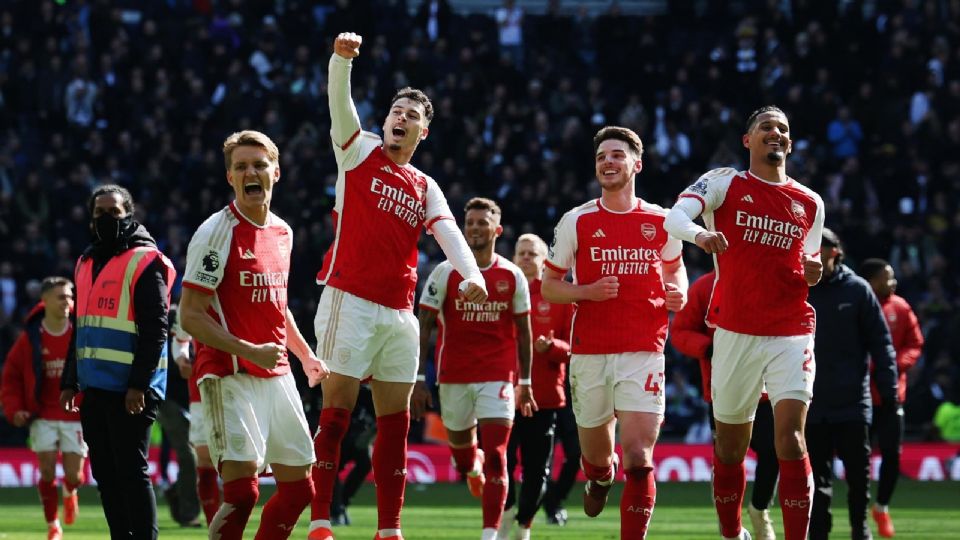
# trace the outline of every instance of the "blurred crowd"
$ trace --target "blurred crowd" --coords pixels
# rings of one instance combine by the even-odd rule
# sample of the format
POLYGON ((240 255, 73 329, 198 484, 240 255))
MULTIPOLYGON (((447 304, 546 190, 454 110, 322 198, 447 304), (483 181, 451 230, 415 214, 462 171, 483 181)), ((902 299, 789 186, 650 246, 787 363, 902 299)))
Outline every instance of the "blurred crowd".
MULTIPOLYGON (((365 42, 354 68, 352 93, 365 130, 379 131, 393 90, 406 85, 424 88, 434 101, 437 115, 413 162, 443 186, 455 216, 472 195, 493 197, 503 206, 505 231, 497 249, 510 256, 516 236, 531 231, 549 240, 556 221, 569 208, 599 194, 593 175, 591 136, 604 124, 632 127, 645 142, 644 167, 637 181, 642 198, 666 206, 704 171, 717 166, 747 167, 741 139, 747 114, 762 104, 777 104, 789 114, 794 144, 787 172, 822 195, 827 207, 827 225, 841 235, 851 267, 867 257, 888 258, 897 272, 899 289, 920 317, 927 343, 921 363, 911 373, 906 409, 910 434, 925 438, 936 405, 960 397, 960 89, 960 0, 813 0, 671 1, 663 15, 624 16, 615 3, 599 16, 572 2, 551 1, 544 13, 526 13, 510 0, 486 13, 460 15, 445 1, 366 0, 247 2, 240 0, 10 0, 0 5, 0 357, 6 354, 23 316, 38 300, 39 280, 51 274, 71 275, 76 258, 89 242, 87 199, 94 185, 117 182, 132 190, 138 216, 182 272, 188 240, 200 222, 231 199, 220 148, 229 133, 248 128, 267 132, 280 146, 282 176, 272 208, 295 229, 289 301, 303 328, 309 329, 320 291, 314 280, 330 238, 336 166, 328 133, 326 70, 334 35, 344 30, 362 34, 365 42)), ((704 416, 695 363, 672 352, 667 429, 677 435, 704 416)), ((420 271, 423 277, 442 256, 432 239, 424 238, 420 271)), ((711 261, 689 246, 684 255, 691 277, 704 273, 711 261)))

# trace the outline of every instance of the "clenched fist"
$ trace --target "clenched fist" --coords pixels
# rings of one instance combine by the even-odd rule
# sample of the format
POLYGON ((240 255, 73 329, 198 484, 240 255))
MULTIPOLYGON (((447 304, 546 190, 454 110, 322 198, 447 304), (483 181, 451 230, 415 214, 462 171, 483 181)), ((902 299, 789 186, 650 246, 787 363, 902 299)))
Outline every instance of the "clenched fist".
POLYGON ((273 369, 286 352, 286 348, 276 343, 265 343, 258 345, 252 345, 245 358, 257 365, 266 369, 273 369))
POLYGON ((334 52, 343 58, 350 59, 356 58, 359 54, 359 49, 362 43, 362 36, 351 32, 344 32, 337 36, 334 43, 334 52))
POLYGON ((704 231, 697 234, 695 240, 696 245, 709 254, 718 254, 724 252, 728 247, 728 243, 723 233, 717 232, 704 231))

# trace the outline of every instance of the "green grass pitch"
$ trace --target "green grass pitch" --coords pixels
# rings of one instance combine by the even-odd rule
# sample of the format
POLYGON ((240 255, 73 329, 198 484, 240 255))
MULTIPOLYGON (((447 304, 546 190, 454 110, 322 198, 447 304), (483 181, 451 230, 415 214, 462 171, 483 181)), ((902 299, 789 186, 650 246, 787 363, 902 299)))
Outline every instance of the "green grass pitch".
MULTIPOLYGON (((480 504, 469 496, 465 485, 444 485, 426 486, 408 485, 403 529, 406 539, 476 540, 480 535, 480 504)), ((897 490, 892 511, 899 540, 960 539, 960 482, 925 483, 903 480, 897 490)), ((710 485, 703 483, 661 483, 658 487, 658 501, 648 537, 691 540, 720 538, 710 495, 710 485)), ((532 537, 539 540, 556 539, 585 540, 618 539, 618 501, 622 483, 613 489, 606 511, 595 519, 586 518, 580 509, 580 486, 576 487, 567 503, 571 518, 566 527, 546 526, 541 513, 537 516, 532 537)), ((46 531, 36 490, 28 488, 0 489, 0 540, 44 539, 46 531)), ((101 540, 109 537, 95 488, 86 487, 81 490, 80 516, 76 524, 65 528, 65 540, 101 540)), ((376 519, 372 485, 363 486, 349 511, 354 525, 336 528, 338 540, 370 540, 375 533, 376 519)), ((206 529, 181 529, 173 522, 162 500, 159 509, 161 537, 177 539, 206 539, 206 529)), ((849 538, 846 510, 846 491, 843 482, 838 482, 835 489, 833 538, 849 538)), ((309 513, 307 508, 291 538, 302 539, 306 537, 309 513)), ((252 516, 246 537, 253 538, 259 517, 259 507, 252 516)), ((773 518, 781 538, 779 508, 773 507, 773 518)), ((273 491, 272 486, 263 486, 261 504, 273 491)))

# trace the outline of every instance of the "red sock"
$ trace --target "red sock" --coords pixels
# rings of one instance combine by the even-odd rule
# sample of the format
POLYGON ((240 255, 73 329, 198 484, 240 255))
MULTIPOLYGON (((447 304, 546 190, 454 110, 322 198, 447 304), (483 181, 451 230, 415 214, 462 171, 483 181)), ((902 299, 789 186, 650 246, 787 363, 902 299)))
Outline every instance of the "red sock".
POLYGON ((779 460, 780 472, 779 498, 783 516, 785 540, 802 540, 807 537, 814 487, 811 467, 808 456, 806 455, 800 460, 779 460))
POLYGON ((318 430, 314 440, 314 448, 317 461, 312 469, 312 475, 315 492, 311 505, 311 520, 329 520, 335 478, 339 469, 340 450, 341 442, 350 426, 351 411, 341 408, 325 408, 321 411, 318 430))
POLYGON ((463 447, 457 448, 451 447, 451 451, 455 463, 456 469, 460 474, 466 474, 473 471, 475 466, 477 451, 477 445, 475 444, 469 447, 463 447))
POLYGON ((651 467, 635 467, 626 471, 626 481, 621 500, 621 539, 645 539, 648 525, 653 513, 656 497, 656 489, 655 476, 651 467))
POLYGON ((720 524, 721 533, 722 537, 731 538, 739 536, 742 525, 741 516, 743 499, 746 487, 746 476, 744 463, 730 464, 723 464, 714 453, 713 464, 714 473, 713 484, 713 492, 715 505, 720 524))
POLYGON ((254 540, 286 540, 292 532, 301 514, 306 506, 311 503, 314 493, 312 478, 308 477, 294 482, 277 482, 277 491, 267 502, 262 511, 260 525, 254 540))
POLYGON ((82 473, 81 473, 76 483, 70 481, 66 478, 64 478, 63 483, 64 488, 66 489, 68 493, 73 494, 83 482, 83 477, 82 473))
POLYGON ((48 523, 52 522, 58 518, 58 511, 59 499, 56 484, 56 480, 45 481, 41 479, 38 482, 38 488, 45 518, 48 523))
POLYGON ((612 464, 607 466, 597 466, 590 463, 585 459, 587 458, 581 456, 581 467, 588 480, 609 482, 613 477, 614 471, 612 464))
POLYGON ((223 483, 223 504, 211 521, 209 529, 211 538, 217 538, 221 540, 242 540, 245 527, 259 496, 258 477, 241 478, 223 483))
POLYGON ((208 467, 198 467, 197 471, 198 475, 198 481, 197 485, 199 498, 206 520, 208 527, 219 508, 220 504, 220 493, 218 483, 218 474, 216 469, 208 467))
POLYGON ((506 453, 511 427, 497 424, 487 424, 480 427, 480 437, 485 456, 483 469, 485 477, 485 481, 482 498, 483 528, 499 528, 507 493, 506 453))
POLYGON ((376 490, 378 517, 378 529, 400 529, 400 516, 403 504, 406 479, 407 442, 410 420, 409 410, 377 417, 377 434, 374 444, 372 460, 376 490))

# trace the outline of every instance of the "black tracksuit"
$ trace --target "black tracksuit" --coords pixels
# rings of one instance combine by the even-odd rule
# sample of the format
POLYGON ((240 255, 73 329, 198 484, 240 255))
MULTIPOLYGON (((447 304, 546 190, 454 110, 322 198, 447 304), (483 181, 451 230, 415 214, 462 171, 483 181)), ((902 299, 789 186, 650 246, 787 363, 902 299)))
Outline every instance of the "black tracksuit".
POLYGON ((872 414, 869 365, 871 357, 875 365, 875 375, 883 406, 896 406, 897 377, 894 351, 889 330, 879 304, 868 283, 841 263, 832 275, 824 277, 820 284, 811 288, 808 301, 817 312, 817 329, 815 337, 816 375, 812 400, 806 420, 806 440, 814 477, 815 488, 809 533, 810 540, 827 539, 832 527, 830 508, 832 493, 833 459, 835 453, 843 461, 849 490, 847 500, 853 539, 870 538, 867 522, 867 508, 869 501, 869 462, 870 448, 868 432, 872 414))

